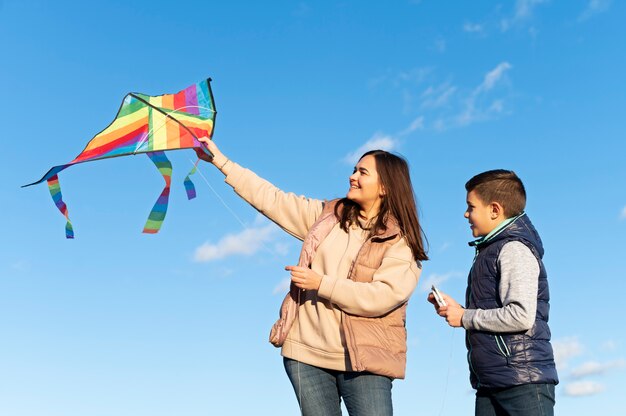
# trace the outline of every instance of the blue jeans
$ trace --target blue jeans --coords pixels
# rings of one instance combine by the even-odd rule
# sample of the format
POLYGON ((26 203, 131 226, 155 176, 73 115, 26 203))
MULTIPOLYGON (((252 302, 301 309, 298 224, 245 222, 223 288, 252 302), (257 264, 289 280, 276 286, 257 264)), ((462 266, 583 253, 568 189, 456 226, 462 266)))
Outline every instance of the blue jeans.
POLYGON ((364 372, 345 372, 320 368, 302 363, 284 357, 284 365, 288 376, 294 388, 303 416, 341 416, 341 399, 343 399, 350 416, 392 416, 393 412, 391 395, 392 379, 387 377, 364 372))
POLYGON ((554 416, 555 394, 555 384, 527 384, 508 388, 494 389, 478 389, 476 393, 475 412, 476 416, 554 416))

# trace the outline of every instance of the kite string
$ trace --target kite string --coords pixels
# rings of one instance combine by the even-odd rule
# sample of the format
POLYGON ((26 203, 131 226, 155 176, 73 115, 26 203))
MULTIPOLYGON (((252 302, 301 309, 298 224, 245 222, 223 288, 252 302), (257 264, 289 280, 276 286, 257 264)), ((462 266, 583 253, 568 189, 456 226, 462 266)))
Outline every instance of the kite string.
MULTIPOLYGON (((241 225, 244 230, 250 230, 251 228, 237 215, 217 192, 199 168, 197 168, 197 172, 220 202, 230 213, 237 221, 241 225)), ((260 240, 260 246, 265 250, 271 254, 276 256, 277 252, 273 250, 268 247, 263 240, 260 240)), ((189 158, 191 164, 196 166, 194 162, 189 158)))
MULTIPOLYGON (((442 416, 445 409, 445 405, 448 387, 452 361, 453 353, 455 331, 452 327, 451 345, 448 359, 448 363, 443 395, 439 415, 442 416)), ((244 229, 250 229, 233 210, 229 206, 217 192, 199 168, 198 167, 197 171, 209 188, 223 205, 239 223, 244 229)), ((299 357, 296 357, 298 386, 298 402, 301 414, 303 414, 302 403, 302 390, 300 376, 300 362, 299 357)), ((263 242, 262 245, 269 253, 275 254, 273 250, 270 250, 263 242)), ((298 291, 298 307, 301 303, 301 291, 298 291)), ((301 340, 301 326, 298 324, 298 335, 301 340)), ((189 160, 192 165, 197 166, 190 158, 189 160)))
MULTIPOLYGON (((197 171, 209 188, 223 205, 239 223, 245 230, 249 228, 241 219, 228 205, 212 186, 208 180, 198 167, 197 171)), ((192 165, 196 166, 194 162, 190 159, 189 159, 192 165)), ((271 250, 268 251, 272 252, 271 250)))
MULTIPOLYGON (((211 185, 208 180, 204 175, 198 167, 197 171, 209 188, 219 200, 240 224, 244 229, 250 229, 240 218, 228 205, 211 185)), ((303 414, 303 410, 301 401, 302 399, 302 390, 300 376, 300 369, 299 350, 296 350, 297 375, 298 383, 298 402, 301 414, 303 414)), ((298 292, 298 301, 297 299, 298 309, 301 302, 301 289, 298 292)), ((301 334, 301 327, 298 323, 298 336, 300 341, 302 337, 301 334)), ((261 243, 264 248, 271 253, 275 255, 274 251, 270 250, 264 243, 261 243)), ((188 160, 195 166, 197 165, 190 159, 188 160)))
POLYGON ((452 330, 452 334, 450 344, 450 351, 448 359, 448 365, 445 382, 441 406, 439 414, 440 416, 444 414, 443 413, 445 406, 446 398, 449 382, 450 373, 452 364, 453 349, 454 345, 455 328, 451 328, 452 330))

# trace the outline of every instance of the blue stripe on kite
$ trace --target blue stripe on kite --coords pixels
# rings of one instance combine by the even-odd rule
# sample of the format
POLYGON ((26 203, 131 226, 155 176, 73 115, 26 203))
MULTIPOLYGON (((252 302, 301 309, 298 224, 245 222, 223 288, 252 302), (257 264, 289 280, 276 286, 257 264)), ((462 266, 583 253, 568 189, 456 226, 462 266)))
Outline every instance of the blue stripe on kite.
POLYGON ((208 89, 208 81, 204 80, 206 81, 201 82, 196 85, 198 101, 198 105, 200 108, 200 116, 207 118, 212 118, 212 114, 210 110, 212 110, 212 104, 210 101, 210 97, 208 89))

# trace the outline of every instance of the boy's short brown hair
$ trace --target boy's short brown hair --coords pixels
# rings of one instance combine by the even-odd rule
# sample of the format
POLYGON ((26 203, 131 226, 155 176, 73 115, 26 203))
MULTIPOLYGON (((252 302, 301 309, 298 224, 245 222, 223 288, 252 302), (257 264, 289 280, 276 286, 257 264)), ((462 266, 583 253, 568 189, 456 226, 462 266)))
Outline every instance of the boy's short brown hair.
POLYGON ((524 211, 526 203, 526 192, 523 184, 521 180, 513 171, 499 169, 483 172, 473 177, 465 184, 465 188, 468 193, 472 191, 486 204, 497 202, 503 207, 505 217, 510 218, 520 214, 524 211))

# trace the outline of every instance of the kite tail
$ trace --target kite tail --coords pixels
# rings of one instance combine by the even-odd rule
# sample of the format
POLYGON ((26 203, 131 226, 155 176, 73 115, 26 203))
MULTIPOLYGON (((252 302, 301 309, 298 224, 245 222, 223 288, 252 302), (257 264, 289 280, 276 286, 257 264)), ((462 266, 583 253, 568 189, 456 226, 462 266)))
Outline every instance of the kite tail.
POLYGON ((171 181, 172 167, 171 163, 165 155, 164 152, 148 152, 147 155, 152 161, 163 176, 166 185, 156 202, 143 229, 143 233, 155 234, 160 230, 167 211, 170 191, 171 181))
POLYGON ((62 195, 57 175, 55 174, 47 180, 48 187, 53 200, 55 204, 61 213, 65 216, 67 221, 65 226, 66 236, 67 239, 74 239, 74 233, 73 228, 69 217, 67 207, 62 199, 62 195))
POLYGON ((192 169, 185 178, 184 180, 184 184, 186 191, 188 199, 189 200, 194 199, 196 196, 196 191, 194 183, 191 181, 190 176, 191 176, 196 173, 197 169, 197 166, 200 160, 199 157, 198 159, 195 163, 193 168, 192 169))

